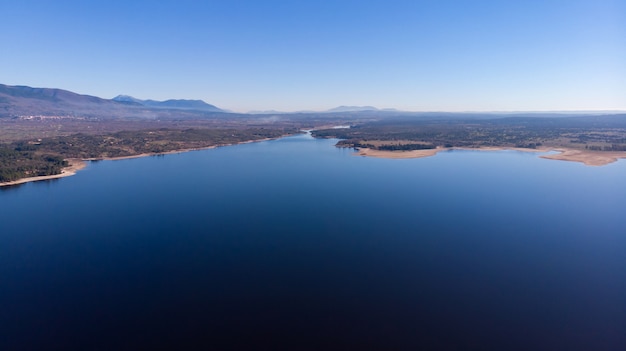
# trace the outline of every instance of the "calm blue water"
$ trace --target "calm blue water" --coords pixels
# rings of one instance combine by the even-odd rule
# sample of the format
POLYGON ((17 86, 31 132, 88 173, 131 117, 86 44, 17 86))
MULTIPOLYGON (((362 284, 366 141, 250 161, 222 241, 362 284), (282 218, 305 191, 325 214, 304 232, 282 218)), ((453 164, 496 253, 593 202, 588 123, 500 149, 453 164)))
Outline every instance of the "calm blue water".
POLYGON ((274 141, 172 155, 129 160, 94 162, 74 177, 0 190, 0 350, 111 350, 165 347, 176 349, 353 349, 410 350, 425 347, 432 349, 463 349, 624 350, 626 341, 626 161, 600 167, 540 159, 535 153, 454 151, 423 159, 395 160, 354 157, 350 150, 334 148, 335 140, 316 140, 304 135, 274 141))

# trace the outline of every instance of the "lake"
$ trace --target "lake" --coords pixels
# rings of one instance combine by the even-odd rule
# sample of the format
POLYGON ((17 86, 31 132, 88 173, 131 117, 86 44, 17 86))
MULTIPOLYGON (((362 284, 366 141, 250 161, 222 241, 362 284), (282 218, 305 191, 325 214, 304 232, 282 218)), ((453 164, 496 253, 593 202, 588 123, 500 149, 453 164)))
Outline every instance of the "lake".
POLYGON ((352 156, 352 150, 333 147, 337 140, 315 140, 306 134, 277 140, 177 154, 126 160, 93 162, 75 176, 0 190, 0 350, 121 350, 160 348, 183 349, 378 349, 382 350, 463 349, 626 350, 626 161, 599 167, 538 158, 538 154, 512 151, 448 151, 429 158, 392 160, 352 156))

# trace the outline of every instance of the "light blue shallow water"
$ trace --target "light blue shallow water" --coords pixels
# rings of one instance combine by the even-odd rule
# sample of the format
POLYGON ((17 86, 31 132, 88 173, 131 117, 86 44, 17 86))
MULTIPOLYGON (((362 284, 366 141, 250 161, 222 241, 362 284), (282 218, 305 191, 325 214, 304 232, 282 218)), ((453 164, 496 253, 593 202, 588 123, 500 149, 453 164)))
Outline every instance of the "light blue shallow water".
POLYGON ((337 140, 316 140, 304 135, 272 141, 133 160, 93 162, 76 176, 0 190, 0 349, 131 349, 162 346, 178 347, 327 349, 331 348, 414 349, 419 347, 473 349, 624 349, 626 342, 626 161, 600 167, 541 159, 534 153, 463 151, 443 152, 431 158, 396 160, 355 157, 350 150, 332 147, 337 140))

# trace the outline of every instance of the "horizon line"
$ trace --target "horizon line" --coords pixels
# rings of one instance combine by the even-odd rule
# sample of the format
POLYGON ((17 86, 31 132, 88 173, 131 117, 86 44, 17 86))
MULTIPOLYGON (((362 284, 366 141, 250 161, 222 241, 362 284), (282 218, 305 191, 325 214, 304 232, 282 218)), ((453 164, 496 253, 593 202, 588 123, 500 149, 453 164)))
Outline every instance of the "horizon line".
MULTIPOLYGON (((393 107, 378 108, 372 105, 342 105, 320 110, 309 109, 289 110, 283 110, 273 109, 261 110, 251 109, 244 111, 237 109, 223 108, 199 98, 192 99, 188 98, 170 98, 163 100, 149 99, 138 99, 141 100, 151 100, 161 102, 171 100, 193 100, 200 101, 214 106, 226 113, 245 114, 287 114, 300 113, 304 114, 309 113, 340 113, 363 112, 429 113, 487 113, 494 114, 501 113, 505 114, 526 113, 552 113, 556 114, 573 113, 626 113, 626 108, 586 109, 557 109, 543 110, 539 109, 519 110, 460 110, 456 111, 452 110, 405 110, 393 107), (331 111, 342 107, 353 108, 353 110, 339 111, 331 111)), ((12 85, 0 83, 2 85, 13 87, 24 87, 34 89, 41 89, 62 90, 79 95, 97 97, 106 100, 112 100, 116 97, 120 96, 135 97, 128 94, 119 94, 111 98, 105 98, 97 95, 85 94, 62 88, 36 87, 20 84, 12 85)))

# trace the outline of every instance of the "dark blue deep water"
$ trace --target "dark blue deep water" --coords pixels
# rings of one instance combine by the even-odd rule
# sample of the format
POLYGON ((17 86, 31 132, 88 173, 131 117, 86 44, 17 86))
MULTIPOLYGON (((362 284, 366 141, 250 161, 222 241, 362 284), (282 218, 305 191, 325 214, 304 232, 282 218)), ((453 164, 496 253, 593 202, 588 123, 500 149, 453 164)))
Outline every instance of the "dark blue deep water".
POLYGON ((600 167, 542 159, 531 153, 462 151, 447 152, 425 159, 395 160, 354 157, 349 150, 332 147, 336 140, 316 140, 304 135, 281 140, 133 160, 94 162, 75 176, 0 190, 0 350, 273 349, 411 350, 428 349, 626 350, 626 161, 600 167))

